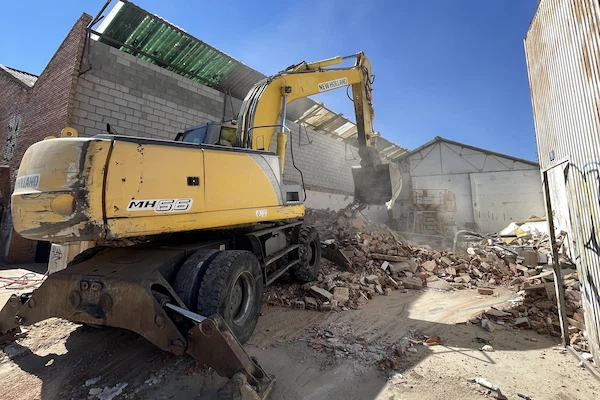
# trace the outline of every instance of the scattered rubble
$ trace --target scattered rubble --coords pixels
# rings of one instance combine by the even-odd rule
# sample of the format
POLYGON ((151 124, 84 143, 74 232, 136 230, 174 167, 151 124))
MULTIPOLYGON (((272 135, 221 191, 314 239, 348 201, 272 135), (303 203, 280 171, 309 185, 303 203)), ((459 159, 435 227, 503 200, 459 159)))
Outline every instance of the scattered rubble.
MULTIPOLYGON (((323 249, 322 271, 317 280, 303 285, 295 283, 274 285, 268 288, 264 298, 268 304, 309 310, 332 311, 344 311, 358 308, 377 295, 390 295, 395 291, 431 289, 447 291, 475 288, 480 296, 494 296, 498 286, 511 287, 518 295, 509 310, 491 309, 474 315, 469 321, 491 333, 508 325, 521 329, 532 329, 541 334, 560 336, 560 330, 554 285, 554 276, 551 266, 546 264, 551 258, 548 236, 542 229, 545 219, 532 217, 526 221, 512 224, 499 235, 482 236, 471 232, 463 233, 462 242, 454 245, 455 251, 438 251, 426 246, 411 245, 388 226, 367 221, 360 213, 360 207, 351 205, 339 211, 307 209, 305 220, 319 231, 323 249)), ((584 330, 580 288, 578 277, 564 250, 560 250, 560 259, 567 300, 567 315, 570 326, 571 343, 582 351, 588 351, 584 330)))

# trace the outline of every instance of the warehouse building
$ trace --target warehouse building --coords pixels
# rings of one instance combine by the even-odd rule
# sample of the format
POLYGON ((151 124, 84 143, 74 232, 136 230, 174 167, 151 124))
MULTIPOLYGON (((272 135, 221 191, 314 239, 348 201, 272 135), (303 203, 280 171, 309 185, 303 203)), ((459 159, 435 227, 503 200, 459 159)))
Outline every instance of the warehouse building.
MULTIPOLYGON (((25 263, 43 259, 48 253, 48 244, 24 240, 13 230, 10 214, 10 195, 22 155, 30 145, 50 135, 57 136, 65 126, 75 127, 82 137, 106 132, 108 123, 119 134, 171 140, 186 128, 202 123, 235 119, 242 100, 251 87, 265 76, 154 15, 126 1, 118 1, 101 22, 84 13, 76 23, 39 77, 6 67, 0 68, 0 90, 5 94, 0 101, 0 209, 0 260, 9 263, 25 263)), ((354 191, 351 167, 359 164, 356 142, 356 126, 342 115, 333 112, 320 103, 310 99, 300 99, 289 105, 287 125, 292 129, 287 149, 284 181, 299 184, 303 179, 307 191, 306 206, 338 209, 351 202, 354 191)), ((392 162, 406 150, 380 137, 377 146, 385 161, 392 162)), ((370 218, 384 222, 389 217, 385 207, 373 207, 364 213, 370 218)))
POLYGON ((399 222, 398 227, 401 231, 430 235, 451 234, 464 229, 488 233, 498 232, 511 223, 526 219, 532 215, 543 217, 545 213, 539 166, 534 162, 517 158, 445 139, 441 137, 437 137, 431 141, 399 157, 403 180, 403 188, 394 213, 399 222))

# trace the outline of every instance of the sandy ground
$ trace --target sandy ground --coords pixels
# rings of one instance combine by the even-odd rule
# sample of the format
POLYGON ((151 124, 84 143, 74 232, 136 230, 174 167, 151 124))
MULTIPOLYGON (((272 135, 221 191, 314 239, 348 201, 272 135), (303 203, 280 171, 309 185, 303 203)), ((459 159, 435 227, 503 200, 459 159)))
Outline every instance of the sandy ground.
MULTIPOLYGON (((488 390, 467 380, 481 376, 499 387, 509 399, 518 399, 518 393, 534 399, 600 399, 600 383, 568 353, 557 348, 558 339, 542 336, 530 331, 506 328, 489 334, 478 327, 458 324, 479 310, 493 306, 507 306, 512 293, 506 290, 494 297, 477 295, 475 291, 441 292, 430 290, 422 292, 412 291, 374 298, 360 310, 332 313, 265 307, 257 329, 246 347, 277 380, 271 398, 275 400, 318 399, 364 400, 435 399, 479 399, 490 397, 488 390), (378 370, 379 360, 394 356, 394 348, 417 330, 428 336, 439 335, 445 344, 436 346, 417 345, 398 360, 397 370, 378 370), (491 341, 494 352, 479 351, 483 345, 476 337, 491 341)), ((53 319, 29 327, 26 335, 0 352, 0 398, 5 400, 54 399, 86 399, 91 389, 122 387, 122 393, 114 399, 212 399, 225 380, 199 365, 189 357, 176 357, 155 348, 144 339, 132 333, 117 329, 97 329, 53 319)))

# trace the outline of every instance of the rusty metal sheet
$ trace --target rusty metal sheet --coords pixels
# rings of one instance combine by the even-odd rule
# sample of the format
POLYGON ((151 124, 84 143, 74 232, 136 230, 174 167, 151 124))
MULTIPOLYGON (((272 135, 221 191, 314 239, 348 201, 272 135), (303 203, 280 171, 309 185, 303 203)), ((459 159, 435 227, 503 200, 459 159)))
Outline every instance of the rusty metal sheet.
POLYGON ((568 208, 555 207, 555 212, 569 213, 560 217, 570 221, 571 231, 567 233, 575 245, 574 254, 581 285, 585 323, 594 359, 600 360, 600 99, 600 6, 597 0, 545 0, 540 2, 525 39, 525 48, 540 165, 544 171, 560 165, 565 170, 564 175, 568 208))

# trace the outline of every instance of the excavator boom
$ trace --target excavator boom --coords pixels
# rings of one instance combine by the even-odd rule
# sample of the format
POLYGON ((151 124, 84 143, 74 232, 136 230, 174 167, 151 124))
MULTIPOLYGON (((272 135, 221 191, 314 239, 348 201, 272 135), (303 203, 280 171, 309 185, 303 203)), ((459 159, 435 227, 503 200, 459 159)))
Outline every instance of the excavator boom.
POLYGON ((383 163, 375 146, 379 133, 373 130, 374 110, 372 100, 372 84, 374 80, 369 61, 362 52, 348 57, 338 57, 311 63, 304 62, 293 66, 256 84, 250 91, 243 102, 238 119, 237 146, 260 150, 270 150, 273 135, 277 132, 276 152, 280 159, 281 167, 283 171, 287 134, 285 125, 287 104, 297 99, 348 86, 352 86, 352 95, 355 111, 360 161, 360 167, 352 169, 355 188, 355 201, 368 204, 387 205, 390 209, 401 190, 400 173, 395 165, 383 163), (352 67, 327 68, 352 58, 356 60, 352 67))

